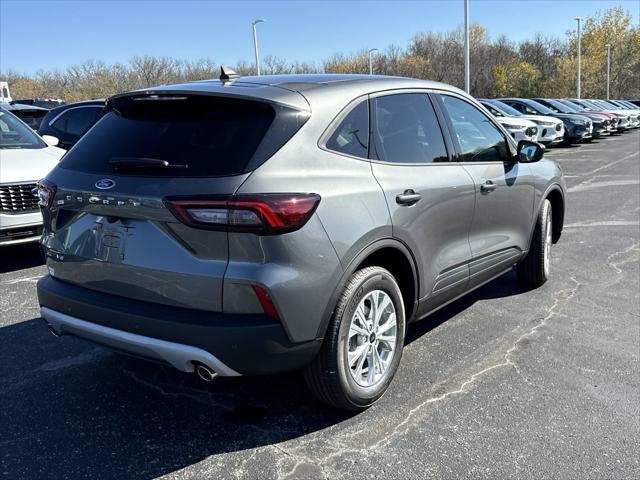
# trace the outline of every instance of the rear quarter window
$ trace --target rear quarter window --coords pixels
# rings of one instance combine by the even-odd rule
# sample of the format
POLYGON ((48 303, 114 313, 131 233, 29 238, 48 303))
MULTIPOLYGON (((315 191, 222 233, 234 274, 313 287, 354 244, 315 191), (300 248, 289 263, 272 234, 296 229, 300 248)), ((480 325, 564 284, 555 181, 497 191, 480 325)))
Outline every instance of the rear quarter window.
POLYGON ((368 101, 364 100, 351 109, 338 125, 325 143, 327 149, 343 154, 359 157, 364 159, 368 159, 369 127, 369 112, 368 101))

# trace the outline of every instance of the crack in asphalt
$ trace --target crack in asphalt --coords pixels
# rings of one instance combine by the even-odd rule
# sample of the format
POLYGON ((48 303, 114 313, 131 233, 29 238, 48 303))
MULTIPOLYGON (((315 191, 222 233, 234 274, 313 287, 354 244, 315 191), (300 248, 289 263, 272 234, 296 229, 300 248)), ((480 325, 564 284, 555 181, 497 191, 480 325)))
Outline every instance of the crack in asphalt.
POLYGON ((196 391, 198 393, 189 393, 185 391, 181 391, 171 392, 164 389, 160 383, 151 383, 139 377, 132 371, 127 369, 122 369, 123 372, 136 382, 159 393, 164 396, 173 397, 184 397, 210 407, 220 408, 226 411, 231 411, 233 408, 229 405, 211 399, 211 395, 209 392, 200 390, 196 391))
POLYGON ((620 267, 627 264, 640 261, 640 243, 635 243, 627 248, 613 253, 608 256, 606 261, 608 266, 614 269, 616 277, 606 284, 609 287, 618 283, 623 279, 625 275, 623 271, 620 267), (623 257, 632 252, 635 254, 619 261, 614 261, 614 258, 623 257))

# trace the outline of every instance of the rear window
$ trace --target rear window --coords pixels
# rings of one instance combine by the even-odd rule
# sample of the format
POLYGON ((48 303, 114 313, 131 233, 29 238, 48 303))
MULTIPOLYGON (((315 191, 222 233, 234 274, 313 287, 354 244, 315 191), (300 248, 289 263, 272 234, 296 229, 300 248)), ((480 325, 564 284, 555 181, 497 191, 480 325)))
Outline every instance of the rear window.
POLYGON ((307 113, 259 101, 198 95, 142 95, 116 98, 110 102, 111 109, 66 155, 59 166, 91 173, 153 176, 210 177, 242 174, 255 168, 289 140, 308 117, 307 113), (127 166, 127 162, 135 164, 137 158, 148 166, 127 166), (164 161, 165 166, 157 166, 164 161))
POLYGON ((22 111, 18 110, 13 112, 12 112, 25 123, 34 130, 38 129, 43 119, 47 112, 45 111, 22 111))
POLYGON ((17 118, 17 117, 6 111, 0 108, 0 149, 36 149, 45 148, 46 144, 28 127, 17 118))

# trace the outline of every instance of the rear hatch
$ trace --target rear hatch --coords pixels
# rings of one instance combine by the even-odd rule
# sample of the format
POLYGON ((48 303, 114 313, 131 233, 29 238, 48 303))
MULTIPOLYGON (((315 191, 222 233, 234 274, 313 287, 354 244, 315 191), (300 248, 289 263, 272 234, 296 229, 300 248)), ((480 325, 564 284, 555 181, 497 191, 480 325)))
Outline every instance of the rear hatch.
POLYGON ((227 232, 225 228, 202 228, 180 220, 168 207, 167 199, 220 199, 233 194, 250 174, 293 136, 308 117, 308 112, 270 99, 179 91, 146 92, 113 97, 107 104, 107 113, 67 154, 40 187, 41 201, 49 206, 44 209, 45 227, 43 243, 50 274, 55 278, 99 291, 155 303, 214 311, 222 311, 222 284, 228 261, 227 232))

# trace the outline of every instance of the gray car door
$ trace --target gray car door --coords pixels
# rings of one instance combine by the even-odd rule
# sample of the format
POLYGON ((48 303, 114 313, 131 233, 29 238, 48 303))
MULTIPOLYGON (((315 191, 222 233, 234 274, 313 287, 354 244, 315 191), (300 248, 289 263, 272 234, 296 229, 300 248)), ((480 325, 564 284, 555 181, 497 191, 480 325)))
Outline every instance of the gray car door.
POLYGON ((533 218, 534 188, 529 166, 516 161, 515 150, 507 137, 494 121, 478 108, 462 97, 442 94, 440 99, 457 151, 458 163, 472 176, 476 189, 476 206, 469 237, 473 260, 470 265, 470 287, 481 283, 512 266, 528 248, 533 218))
POLYGON ((416 260, 420 276, 418 316, 461 294, 468 286, 468 263, 472 257, 468 237, 474 209, 474 185, 471 178, 461 165, 450 163, 447 144, 428 94, 424 92, 402 92, 392 94, 385 92, 371 96, 371 131, 370 154, 374 175, 384 191, 391 217, 394 236, 409 246, 416 260))

